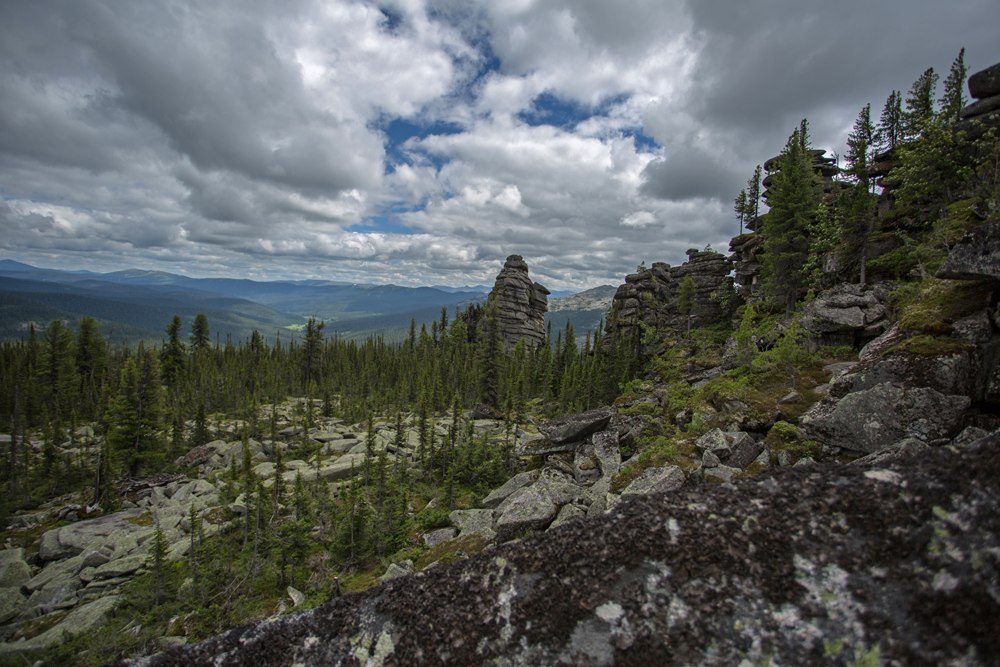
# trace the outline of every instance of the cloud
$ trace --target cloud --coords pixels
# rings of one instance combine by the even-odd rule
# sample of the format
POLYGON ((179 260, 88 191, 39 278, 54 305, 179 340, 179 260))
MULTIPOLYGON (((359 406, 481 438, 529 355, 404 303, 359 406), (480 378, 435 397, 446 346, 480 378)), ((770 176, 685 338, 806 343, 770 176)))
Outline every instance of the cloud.
POLYGON ((815 145, 840 151, 858 109, 869 101, 876 110, 892 89, 905 89, 927 65, 944 71, 964 44, 971 71, 992 64, 1000 6, 988 0, 964 0, 949 6, 927 0, 821 5, 782 0, 736 5, 715 0, 549 0, 385 0, 292 0, 282 3, 108 3, 39 1, 0 3, 0 249, 20 261, 102 270, 127 264, 198 275, 243 275, 256 278, 323 278, 408 284, 489 284, 507 254, 523 254, 537 277, 558 289, 616 282, 641 261, 682 262, 685 249, 710 245, 721 250, 738 230, 730 202, 757 165, 778 152, 799 118, 809 117, 815 145))

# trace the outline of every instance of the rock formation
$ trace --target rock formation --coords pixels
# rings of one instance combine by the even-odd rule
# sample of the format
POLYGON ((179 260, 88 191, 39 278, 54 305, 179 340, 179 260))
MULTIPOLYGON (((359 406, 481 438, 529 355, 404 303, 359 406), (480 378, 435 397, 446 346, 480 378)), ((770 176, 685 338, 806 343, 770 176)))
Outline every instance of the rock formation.
POLYGON ((1000 639, 993 627, 1000 610, 996 589, 1000 560, 1000 520, 994 502, 1000 491, 1000 434, 970 445, 931 450, 870 466, 796 467, 695 492, 682 490, 624 500, 613 512, 591 520, 570 522, 550 532, 505 545, 478 557, 391 580, 366 593, 338 598, 316 609, 240 627, 196 646, 179 648, 133 663, 151 665, 239 665, 340 664, 345 665, 492 664, 515 665, 560 664, 998 664, 1000 639))
POLYGON ((987 129, 991 127, 1000 127, 1000 62, 988 68, 971 75, 968 80, 968 86, 971 96, 976 100, 962 109, 960 113, 961 120, 957 123, 956 130, 965 131, 970 138, 978 137, 987 129))
POLYGON ((687 251, 688 261, 676 268, 661 262, 652 263, 652 267, 627 276, 624 284, 619 287, 614 297, 606 329, 608 335, 628 339, 642 323, 655 328, 671 328, 683 331, 689 326, 700 327, 720 321, 724 315, 720 302, 712 296, 733 290, 733 281, 729 274, 733 267, 724 255, 709 250, 703 251, 692 249, 687 251), (680 312, 678 300, 681 283, 688 277, 692 278, 695 288, 689 322, 688 316, 680 312))
POLYGON ((489 295, 487 303, 495 308, 495 315, 505 347, 510 351, 519 341, 523 341, 528 349, 539 348, 545 341, 545 326, 544 317, 547 310, 547 297, 549 292, 545 287, 529 278, 528 267, 520 255, 511 255, 506 260, 503 268, 497 276, 494 286, 489 295))

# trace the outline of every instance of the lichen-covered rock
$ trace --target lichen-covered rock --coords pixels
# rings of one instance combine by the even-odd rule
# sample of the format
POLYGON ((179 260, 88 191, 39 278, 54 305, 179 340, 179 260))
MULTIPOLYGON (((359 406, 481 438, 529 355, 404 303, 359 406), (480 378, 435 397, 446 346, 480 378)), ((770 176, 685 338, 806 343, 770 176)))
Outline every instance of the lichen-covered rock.
POLYGON ((536 349, 545 342, 545 328, 544 317, 548 307, 547 298, 549 291, 541 284, 532 282, 528 273, 528 266, 520 255, 511 255, 506 260, 487 299, 487 303, 493 306, 501 339, 508 350, 513 349, 519 341, 523 341, 528 349, 536 349))
POLYGON ((20 547, 0 550, 0 588, 17 587, 28 581, 32 576, 31 568, 24 558, 24 549, 20 547))
POLYGON ((963 450, 938 448, 876 467, 852 466, 789 468, 719 487, 629 499, 605 516, 576 521, 456 564, 393 580, 365 593, 338 598, 314 610, 243 626, 207 641, 136 661, 151 665, 340 665, 737 664, 997 664, 1000 660, 1000 637, 994 628, 1000 605, 995 592, 1000 563, 1000 518, 994 501, 1000 493, 1000 434, 963 450))
POLYGON ((599 408, 543 423, 539 426, 539 430, 546 440, 555 445, 578 442, 591 435, 606 428, 614 414, 613 410, 609 408, 599 408))
POLYGON ((145 532, 152 532, 147 523, 138 519, 144 512, 139 509, 129 509, 112 514, 75 523, 48 531, 42 535, 38 556, 41 561, 58 560, 79 554, 86 548, 98 543, 117 542, 129 535, 145 532))
POLYGON ((70 638, 90 631, 100 626, 117 604, 119 597, 115 595, 109 595, 84 604, 71 611, 59 622, 55 626, 36 636, 26 640, 0 644, 0 656, 8 654, 45 649, 63 642, 70 638))
POLYGON ((884 305, 889 295, 889 289, 883 285, 870 286, 854 284, 842 284, 822 292, 813 300, 807 303, 798 319, 802 327, 825 343, 838 344, 861 345, 883 333, 888 326, 888 312, 884 305))
POLYGON ((662 467, 654 467, 646 469, 623 490, 621 494, 622 498, 631 496, 674 491, 682 487, 686 478, 679 466, 669 465, 662 467))
POLYGON ((513 493, 519 489, 538 480, 539 470, 523 471, 515 475, 509 479, 501 486, 491 491, 482 501, 482 507, 494 508, 513 493))
POLYGON ((535 484, 520 488, 497 508, 498 516, 495 526, 498 539, 504 541, 517 537, 527 531, 544 529, 552 522, 558 512, 558 507, 551 497, 545 484, 535 484))
POLYGON ((807 437, 828 445, 856 452, 871 453, 906 438, 915 438, 924 442, 929 442, 954 435, 958 430, 963 412, 971 405, 969 396, 946 395, 928 387, 906 387, 886 382, 864 390, 851 392, 839 400, 825 399, 811 408, 801 419, 800 428, 807 437))

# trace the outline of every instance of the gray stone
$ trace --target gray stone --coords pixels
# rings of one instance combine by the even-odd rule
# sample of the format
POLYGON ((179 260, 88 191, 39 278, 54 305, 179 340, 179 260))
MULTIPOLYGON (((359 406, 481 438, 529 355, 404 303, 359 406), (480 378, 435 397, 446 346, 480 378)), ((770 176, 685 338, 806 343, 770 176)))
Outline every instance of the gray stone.
POLYGON ((139 570, 144 568, 149 559, 149 555, 132 555, 110 561, 98 567, 94 571, 93 578, 98 580, 116 578, 135 574, 139 570))
POLYGON ((955 437, 951 444, 957 447, 967 447, 990 435, 989 431, 973 426, 968 426, 959 435, 955 437))
POLYGON ((468 509, 466 510, 454 510, 449 515, 449 519, 459 531, 459 538, 477 534, 492 540, 495 534, 494 529, 494 511, 490 509, 468 509))
POLYGON ((614 414, 613 410, 609 408, 601 408, 572 415, 559 419, 546 422, 539 426, 539 430, 549 442, 556 445, 560 444, 578 442, 591 435, 606 428, 614 414))
POLYGON ((30 567, 24 559, 24 548, 12 548, 0 551, 0 588, 18 587, 32 578, 32 572, 30 567))
POLYGON ((619 472, 621 465, 621 454, 619 446, 619 439, 616 434, 610 431, 602 431, 593 435, 592 439, 595 459, 596 457, 602 478, 609 478, 619 472))
POLYGON ((445 527, 428 532, 422 535, 422 540, 425 546, 432 548, 444 542, 456 537, 458 530, 453 527, 445 527))
POLYGON ((380 582, 384 582, 413 573, 413 561, 408 559, 397 563, 391 563, 384 574, 379 579, 380 582))
POLYGON ((755 441, 752 436, 745 432, 731 432, 726 434, 728 439, 730 439, 731 453, 726 462, 729 466, 742 469, 750 465, 760 454, 764 448, 763 443, 755 441))
POLYGON ((50 629, 35 637, 22 641, 0 644, 0 655, 49 648, 81 634, 89 632, 100 626, 118 603, 119 596, 107 596, 88 603, 70 611, 63 620, 50 629))
POLYGON ((547 302, 548 290, 538 283, 533 283, 529 277, 527 265, 519 255, 511 255, 506 260, 487 299, 487 307, 494 308, 494 317, 503 344, 509 351, 522 341, 528 349, 538 349, 545 341, 545 328, 544 317, 548 307, 547 302))
POLYGON ((567 522, 586 517, 588 512, 577 505, 571 504, 567 504, 562 507, 550 526, 548 530, 551 530, 567 522))
POLYGON ((632 496, 675 491, 683 486, 685 479, 684 471, 677 466, 669 465, 662 467, 654 467, 646 469, 621 492, 622 498, 632 496))
POLYGON ((286 591, 292 603, 292 606, 295 607, 300 606, 305 600, 305 594, 300 591, 292 586, 288 586, 286 591))
POLYGON ((727 483, 731 482, 735 475, 739 473, 741 469, 723 465, 712 468, 703 470, 704 480, 708 483, 727 483))
POLYGON ((951 249, 945 262, 935 275, 940 278, 971 280, 1000 280, 1000 220, 993 220, 981 224, 965 236, 951 249))
POLYGON ((825 399, 811 408, 801 419, 800 427, 806 436, 825 444, 863 453, 871 453, 905 438, 912 437, 926 442, 951 436, 957 431, 962 415, 972 402, 968 396, 946 395, 927 387, 904 387, 890 383, 883 383, 866 390, 852 392, 838 401, 825 399))
MULTIPOLYGON (((345 454, 331 464, 323 466, 319 472, 320 476, 329 481, 334 481, 346 479, 360 472, 364 464, 364 454, 345 454)), ((294 482, 294 473, 291 478, 294 482)))
POLYGON ((141 509, 129 509, 123 511, 97 518, 78 522, 48 531, 42 537, 39 550, 39 559, 43 561, 57 560, 78 554, 92 544, 120 538, 133 533, 152 532, 149 528, 132 522, 144 513, 141 509))
POLYGON ((482 501, 482 507, 494 508, 515 491, 523 487, 536 481, 539 476, 539 470, 531 470, 519 473, 507 480, 504 484, 490 492, 482 501))
POLYGON ((731 443, 724 432, 718 428, 714 428, 696 440, 695 447, 702 452, 711 451, 721 461, 727 460, 731 453, 731 443))
POLYGON ((985 69, 979 71, 969 76, 968 81, 968 88, 972 97, 978 99, 988 98, 996 95, 1000 95, 1000 62, 985 69))
POLYGON ((502 541, 510 540, 528 530, 540 530, 546 528, 556 516, 558 509, 544 485, 534 484, 520 489, 503 502, 498 511, 499 515, 494 525, 498 538, 502 541))
POLYGON ((24 605, 27 600, 18 587, 4 587, 0 589, 0 625, 6 623, 20 613, 24 605))
POLYGON ((709 468, 714 467, 720 465, 721 462, 719 458, 713 451, 709 450, 704 450, 702 457, 702 464, 704 468, 709 468))

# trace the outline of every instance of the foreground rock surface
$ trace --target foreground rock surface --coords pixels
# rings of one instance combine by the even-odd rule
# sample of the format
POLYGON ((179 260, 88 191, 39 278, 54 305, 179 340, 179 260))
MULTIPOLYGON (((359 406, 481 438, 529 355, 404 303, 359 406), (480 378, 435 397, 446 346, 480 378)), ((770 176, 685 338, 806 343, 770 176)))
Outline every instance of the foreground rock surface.
POLYGON ((1000 640, 992 625, 1000 615, 1000 518, 994 504, 1000 489, 1000 434, 995 433, 965 448, 935 448, 878 465, 793 468, 697 492, 683 491, 626 500, 607 516, 569 522, 554 531, 500 547, 473 559, 396 579, 364 594, 346 596, 311 611, 241 627, 195 646, 179 648, 135 663, 156 665, 427 664, 846 664, 998 664, 1000 640))

